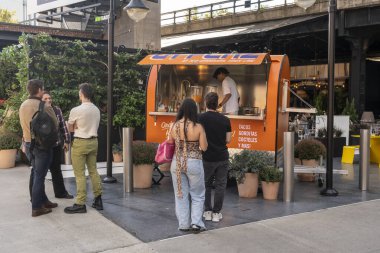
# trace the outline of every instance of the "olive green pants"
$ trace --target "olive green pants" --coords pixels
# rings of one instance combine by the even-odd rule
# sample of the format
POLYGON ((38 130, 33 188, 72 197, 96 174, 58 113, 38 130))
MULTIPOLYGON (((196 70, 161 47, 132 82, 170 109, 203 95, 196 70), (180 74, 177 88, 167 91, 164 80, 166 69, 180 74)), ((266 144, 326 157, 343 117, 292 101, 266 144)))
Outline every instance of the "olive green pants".
POLYGON ((102 194, 102 190, 101 179, 97 171, 96 164, 97 155, 98 149, 98 141, 96 138, 92 139, 79 139, 75 138, 73 143, 71 157, 72 155, 72 164, 76 181, 77 191, 77 195, 75 203, 79 205, 84 205, 86 201, 87 193, 86 189, 86 185, 85 166, 87 166, 88 172, 91 180, 94 197, 96 197, 102 194))

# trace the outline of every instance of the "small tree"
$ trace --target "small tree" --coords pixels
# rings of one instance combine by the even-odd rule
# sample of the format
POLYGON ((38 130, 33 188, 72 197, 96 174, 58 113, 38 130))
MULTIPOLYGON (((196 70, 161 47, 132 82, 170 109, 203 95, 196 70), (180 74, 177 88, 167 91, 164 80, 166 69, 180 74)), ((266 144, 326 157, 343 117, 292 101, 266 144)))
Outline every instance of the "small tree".
POLYGON ((17 20, 15 16, 16 12, 14 11, 10 11, 6 9, 0 9, 0 22, 13 23, 17 23, 17 20))
POLYGON ((358 116, 355 105, 354 99, 353 97, 350 103, 348 98, 347 100, 346 98, 346 105, 343 110, 342 113, 342 115, 349 115, 351 123, 357 123, 358 121, 358 116))

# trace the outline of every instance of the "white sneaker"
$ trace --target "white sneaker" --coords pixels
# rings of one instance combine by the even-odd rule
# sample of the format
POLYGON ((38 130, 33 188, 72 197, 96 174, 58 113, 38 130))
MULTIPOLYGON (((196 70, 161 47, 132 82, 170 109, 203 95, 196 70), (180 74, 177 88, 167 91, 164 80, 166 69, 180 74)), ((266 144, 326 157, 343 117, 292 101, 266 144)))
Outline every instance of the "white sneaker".
POLYGON ((206 221, 211 221, 212 219, 212 211, 206 211, 203 213, 203 217, 204 217, 206 221))
POLYGON ((212 221, 215 222, 219 222, 223 218, 221 213, 212 213, 212 221))

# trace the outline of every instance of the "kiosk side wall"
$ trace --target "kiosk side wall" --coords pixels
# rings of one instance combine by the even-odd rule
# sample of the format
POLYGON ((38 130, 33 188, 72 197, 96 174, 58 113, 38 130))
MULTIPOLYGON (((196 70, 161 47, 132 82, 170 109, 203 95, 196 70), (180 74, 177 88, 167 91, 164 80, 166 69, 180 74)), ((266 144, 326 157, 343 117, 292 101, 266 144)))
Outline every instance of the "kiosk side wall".
MULTIPOLYGON (((282 149, 283 145, 284 145, 283 138, 283 132, 288 131, 288 127, 289 113, 282 113, 281 110, 282 103, 283 97, 283 81, 286 80, 290 80, 290 69, 289 60, 287 56, 286 55, 284 56, 271 56, 272 59, 275 60, 278 58, 281 58, 280 64, 278 85, 278 97, 277 102, 278 100, 277 106, 278 110, 277 119, 277 134, 276 147, 277 151, 281 149, 282 149)), ((290 97, 290 93, 288 89, 287 91, 287 106, 289 106, 290 97)))

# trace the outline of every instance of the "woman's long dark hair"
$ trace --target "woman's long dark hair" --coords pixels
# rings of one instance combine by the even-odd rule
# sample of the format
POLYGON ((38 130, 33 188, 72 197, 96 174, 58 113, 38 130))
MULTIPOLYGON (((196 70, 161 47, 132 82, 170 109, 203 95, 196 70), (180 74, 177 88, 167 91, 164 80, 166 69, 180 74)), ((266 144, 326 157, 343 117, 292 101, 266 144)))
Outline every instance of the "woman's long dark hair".
POLYGON ((184 120, 184 130, 185 140, 187 140, 187 133, 186 124, 188 120, 192 121, 194 125, 194 126, 198 119, 197 111, 197 107, 195 102, 193 99, 187 98, 185 99, 184 99, 180 107, 176 117, 176 122, 177 122, 183 118, 184 120))

